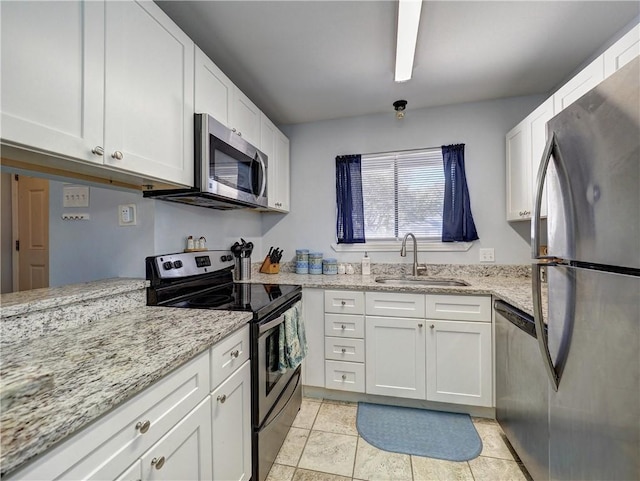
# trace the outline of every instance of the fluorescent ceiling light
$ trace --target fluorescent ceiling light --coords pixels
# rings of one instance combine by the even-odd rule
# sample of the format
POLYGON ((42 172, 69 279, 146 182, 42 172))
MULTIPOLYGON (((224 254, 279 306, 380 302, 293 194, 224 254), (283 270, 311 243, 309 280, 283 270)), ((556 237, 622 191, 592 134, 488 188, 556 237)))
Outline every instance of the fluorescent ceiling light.
POLYGON ((397 42, 396 59, 395 82, 403 82, 411 79, 420 17, 422 4, 422 0, 399 0, 398 7, 397 42))

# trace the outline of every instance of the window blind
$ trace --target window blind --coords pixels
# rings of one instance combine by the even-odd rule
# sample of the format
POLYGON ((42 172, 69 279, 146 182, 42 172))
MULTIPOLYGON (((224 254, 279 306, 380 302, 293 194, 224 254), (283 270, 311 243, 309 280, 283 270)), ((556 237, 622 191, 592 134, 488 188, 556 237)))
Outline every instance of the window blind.
POLYGON ((403 238, 406 233, 411 232, 419 238, 426 239, 440 238, 442 233, 442 221, 444 190, 444 180, 442 152, 440 148, 422 150, 362 155, 361 165, 365 226, 365 236, 368 240, 391 240, 403 238))

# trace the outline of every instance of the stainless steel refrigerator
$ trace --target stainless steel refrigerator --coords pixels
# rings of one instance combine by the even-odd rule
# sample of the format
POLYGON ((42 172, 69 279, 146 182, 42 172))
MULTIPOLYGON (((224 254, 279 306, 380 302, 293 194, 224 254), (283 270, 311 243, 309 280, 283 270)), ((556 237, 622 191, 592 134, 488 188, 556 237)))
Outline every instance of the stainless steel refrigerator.
POLYGON ((546 262, 548 279, 548 313, 546 317, 548 336, 537 335, 540 353, 549 378, 548 413, 548 440, 549 478, 553 480, 640 480, 640 99, 639 95, 640 59, 636 58, 547 123, 548 141, 540 168, 532 229, 534 312, 537 333, 544 333, 542 299, 540 293, 541 264, 546 262), (543 183, 546 177, 548 184, 548 257, 539 256, 540 209, 543 183))

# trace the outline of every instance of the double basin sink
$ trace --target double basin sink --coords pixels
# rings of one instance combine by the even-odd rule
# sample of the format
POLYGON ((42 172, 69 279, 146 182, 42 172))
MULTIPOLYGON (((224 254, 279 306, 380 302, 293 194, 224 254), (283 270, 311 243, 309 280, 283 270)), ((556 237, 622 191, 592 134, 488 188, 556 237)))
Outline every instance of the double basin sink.
POLYGON ((375 279, 376 283, 391 285, 406 286, 412 285, 425 286, 436 286, 445 287, 468 286, 469 284, 463 280, 432 277, 379 277, 375 279))

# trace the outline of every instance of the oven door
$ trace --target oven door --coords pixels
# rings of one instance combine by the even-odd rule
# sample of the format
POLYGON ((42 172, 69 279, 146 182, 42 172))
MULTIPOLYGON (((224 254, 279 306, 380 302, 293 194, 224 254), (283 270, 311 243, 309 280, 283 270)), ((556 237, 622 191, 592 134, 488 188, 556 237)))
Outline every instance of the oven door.
POLYGON ((206 184, 202 186, 204 191, 217 195, 258 206, 267 206, 267 156, 245 140, 239 135, 211 117, 203 115, 204 125, 200 135, 203 135, 204 146, 201 161, 205 171, 203 177, 206 184))
POLYGON ((280 313, 277 317, 254 326, 258 330, 257 349, 257 357, 254 361, 257 365, 257 412, 256 427, 260 428, 282 393, 295 373, 295 369, 288 369, 283 374, 278 370, 279 350, 279 335, 280 327, 284 322, 284 314, 280 313))

